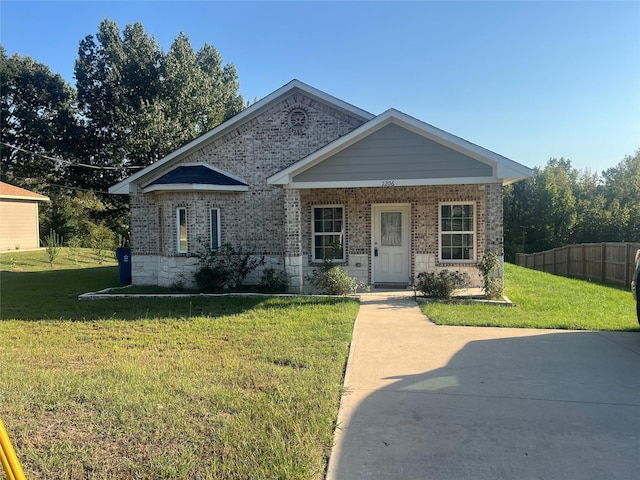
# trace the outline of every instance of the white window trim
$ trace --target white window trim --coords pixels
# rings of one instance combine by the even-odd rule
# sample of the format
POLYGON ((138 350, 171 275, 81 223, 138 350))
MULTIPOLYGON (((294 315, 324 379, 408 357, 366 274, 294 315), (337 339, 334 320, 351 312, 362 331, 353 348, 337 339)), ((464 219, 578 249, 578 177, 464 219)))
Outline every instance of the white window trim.
POLYGON ((473 201, 452 201, 450 202, 440 202, 438 206, 438 259, 439 263, 458 264, 471 264, 476 263, 477 253, 477 202, 473 201), (452 232, 450 231, 442 232, 442 206, 446 206, 448 205, 471 205, 473 208, 473 231, 458 231, 452 232), (442 233, 451 234, 473 234, 473 258, 469 259, 442 259, 442 233))
POLYGON ((213 225, 213 214, 212 216, 213 211, 217 211, 216 218, 216 226, 217 236, 215 244, 219 247, 221 246, 221 232, 220 227, 221 229, 220 216, 220 208, 210 208, 210 237, 211 247, 214 248, 214 240, 212 234, 211 228, 213 225))
POLYGON ((322 262, 325 260, 316 258, 315 243, 316 235, 320 235, 324 236, 335 235, 337 234, 341 236, 342 242, 342 258, 331 259, 330 262, 335 263, 344 263, 346 260, 345 227, 346 221, 346 210, 344 204, 322 204, 318 205, 312 205, 311 212, 312 236, 312 243, 311 247, 312 253, 312 262, 322 262), (338 233, 334 232, 329 233, 327 232, 319 232, 316 234, 315 228, 315 208, 342 208, 343 215, 342 216, 342 231, 338 233))
POLYGON ((189 239, 188 232, 188 212, 186 207, 177 207, 176 210, 176 252, 180 254, 188 253, 188 243, 189 239), (185 225, 187 234, 186 237, 186 248, 181 250, 180 214, 181 211, 184 211, 185 225))

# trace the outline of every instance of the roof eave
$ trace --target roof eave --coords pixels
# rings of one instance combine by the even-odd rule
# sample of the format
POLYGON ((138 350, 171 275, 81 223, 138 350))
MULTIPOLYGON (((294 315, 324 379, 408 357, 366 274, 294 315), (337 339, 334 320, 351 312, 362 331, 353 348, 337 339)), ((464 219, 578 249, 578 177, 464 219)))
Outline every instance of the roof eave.
POLYGON ((8 194, 10 195, 0 195, 0 199, 19 200, 35 201, 48 202, 50 201, 50 198, 46 196, 32 196, 12 195, 8 194))
POLYGON ((164 192, 190 192, 199 191, 222 192, 244 192, 249 190, 248 185, 222 185, 200 184, 155 184, 140 190, 144 193, 150 193, 155 192, 159 193, 164 192))
POLYGON ((454 185, 472 185, 503 184, 503 180, 495 177, 451 177, 449 178, 427 178, 386 180, 334 181, 310 182, 283 182, 275 184, 283 186, 284 188, 301 189, 340 188, 370 188, 374 187, 385 188, 402 187, 425 186, 454 185))

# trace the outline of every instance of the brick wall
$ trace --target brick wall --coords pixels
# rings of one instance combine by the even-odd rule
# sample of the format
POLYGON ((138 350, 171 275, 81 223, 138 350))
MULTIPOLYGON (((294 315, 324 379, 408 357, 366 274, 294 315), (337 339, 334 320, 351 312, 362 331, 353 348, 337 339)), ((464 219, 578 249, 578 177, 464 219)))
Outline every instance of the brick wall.
MULTIPOLYGON (((260 255, 266 255, 271 263, 282 262, 285 251, 285 192, 281 187, 267 185, 267 178, 361 125, 362 121, 297 92, 258 116, 250 119, 230 132, 213 140, 179 161, 183 163, 205 162, 241 178, 249 185, 249 192, 174 192, 131 195, 131 234, 134 257, 140 257, 140 267, 149 268, 156 263, 155 256, 181 258, 189 255, 176 253, 177 236, 176 229, 176 209, 184 206, 187 210, 189 254, 195 253, 210 237, 210 208, 219 208, 221 221, 221 241, 253 250, 260 255), (302 131, 294 131, 288 124, 288 113, 295 108, 303 109, 307 114, 308 128, 302 131)), ((140 179, 138 185, 145 186, 166 173, 175 164, 171 163, 140 179)), ((147 272, 136 272, 133 262, 133 283, 146 282, 155 277, 147 272)))
MULTIPOLYGON (((346 265, 352 274, 368 285, 371 277, 371 206, 375 203, 409 203, 411 207, 411 277, 422 271, 446 268, 464 270, 477 277, 474 265, 444 264, 438 262, 438 204, 444 201, 469 201, 476 205, 478 259, 487 249, 502 253, 502 187, 498 185, 467 185, 455 186, 318 189, 310 191, 289 190, 267 184, 267 178, 361 125, 361 121, 300 94, 295 94, 222 136, 213 140, 180 160, 185 163, 206 162, 243 179, 249 186, 248 192, 172 192, 131 195, 131 234, 133 249, 132 267, 134 283, 169 285, 178 281, 192 286, 192 275, 197 267, 192 255, 210 241, 210 209, 219 208, 221 223, 221 242, 253 250, 258 255, 265 255, 270 265, 285 265, 292 275, 295 288, 302 287, 304 277, 311 273, 311 207, 318 204, 345 204, 346 225, 346 265), (188 254, 177 254, 176 209, 183 207, 187 209, 188 254), (308 129, 296 132, 288 125, 288 113, 295 108, 303 108, 307 114, 308 129)), ((138 185, 144 186, 166 173, 174 165, 168 165, 139 180, 138 185)))
POLYGON ((424 271, 438 271, 444 269, 466 271, 476 287, 481 284, 475 264, 445 263, 439 262, 438 245, 438 219, 440 203, 457 201, 474 203, 476 210, 476 246, 478 260, 487 250, 487 245, 493 251, 501 251, 502 239, 502 185, 453 185, 439 186, 319 189, 302 192, 302 252, 305 276, 310 275, 314 267, 312 263, 312 209, 314 205, 331 204, 345 205, 345 220, 346 265, 350 273, 366 284, 371 281, 371 223, 372 205, 389 203, 410 204, 411 210, 411 278, 424 271), (487 217, 492 219, 487 226, 487 217))

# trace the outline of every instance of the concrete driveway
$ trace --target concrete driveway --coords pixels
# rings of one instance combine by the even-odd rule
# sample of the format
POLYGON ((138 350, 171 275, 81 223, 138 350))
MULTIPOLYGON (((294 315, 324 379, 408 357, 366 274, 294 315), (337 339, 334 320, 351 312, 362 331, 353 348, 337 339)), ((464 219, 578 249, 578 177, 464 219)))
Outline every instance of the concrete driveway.
POLYGON ((348 393, 343 396, 339 417, 339 426, 327 473, 327 480, 394 479, 474 480, 483 479, 590 479, 640 479, 640 333, 591 332, 435 326, 424 317, 412 297, 372 296, 363 297, 361 309, 356 322, 345 382, 348 393))

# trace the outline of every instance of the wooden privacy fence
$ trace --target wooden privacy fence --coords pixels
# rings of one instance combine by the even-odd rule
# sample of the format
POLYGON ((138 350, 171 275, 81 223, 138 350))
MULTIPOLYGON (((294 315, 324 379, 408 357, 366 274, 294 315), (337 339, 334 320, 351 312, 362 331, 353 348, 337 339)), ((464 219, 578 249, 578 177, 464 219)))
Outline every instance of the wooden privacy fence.
POLYGON ((566 277, 574 277, 601 281, 607 283, 630 285, 635 266, 634 260, 636 252, 640 247, 640 243, 596 243, 588 244, 572 245, 532 254, 516 253, 516 264, 528 268, 566 277))

